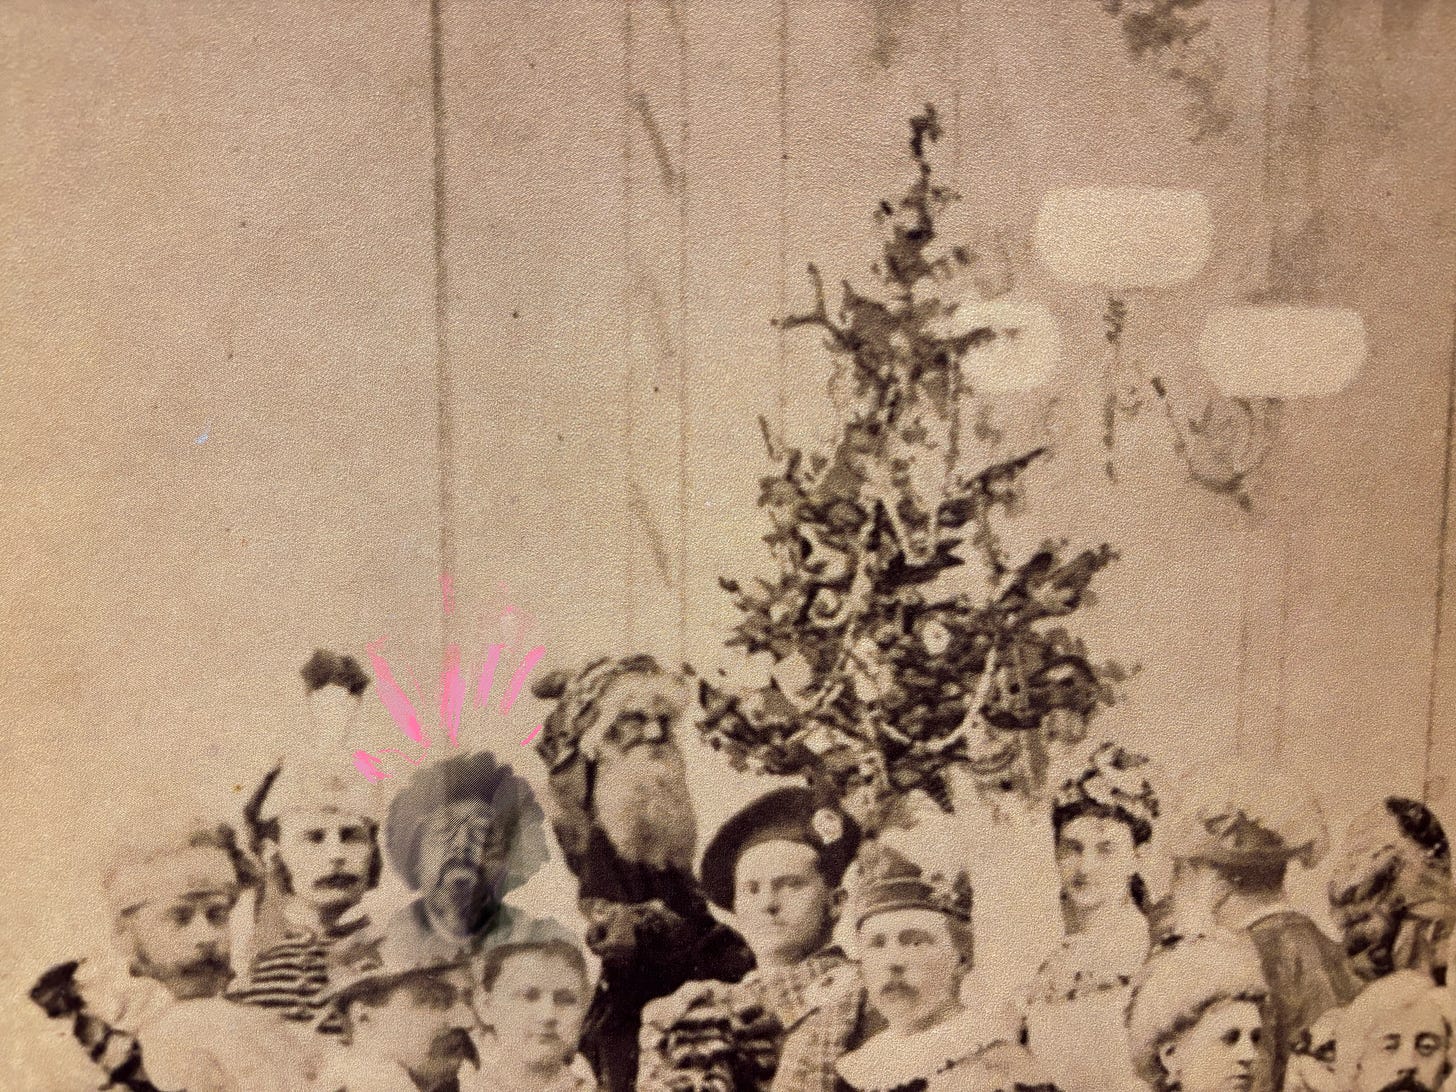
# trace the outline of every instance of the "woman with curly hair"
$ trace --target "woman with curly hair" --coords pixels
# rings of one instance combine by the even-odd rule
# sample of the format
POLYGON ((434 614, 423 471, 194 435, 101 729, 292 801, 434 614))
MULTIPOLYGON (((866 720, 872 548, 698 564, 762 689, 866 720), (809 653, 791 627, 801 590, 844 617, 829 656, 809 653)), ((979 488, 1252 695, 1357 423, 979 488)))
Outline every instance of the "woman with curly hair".
POLYGON ((1052 818, 1065 936, 1038 969, 1024 1005, 1023 1041, 1066 1092, 1117 1092, 1141 1087, 1122 1052, 1086 1049, 1088 1044, 1120 1040, 1123 1014, 1133 979, 1149 951, 1149 926, 1143 910, 1147 895, 1139 872, 1142 848, 1150 841, 1159 804, 1145 773, 1149 760, 1107 743, 1097 749, 1082 775, 1065 783, 1053 801, 1052 818))
POLYGON ((1126 1014, 1128 1047, 1133 1068, 1150 1089, 1165 1092, 1270 1092, 1269 1060, 1264 1037, 1264 1008, 1269 994, 1257 950, 1246 935, 1222 931, 1188 940, 1154 953, 1137 977, 1126 1014))

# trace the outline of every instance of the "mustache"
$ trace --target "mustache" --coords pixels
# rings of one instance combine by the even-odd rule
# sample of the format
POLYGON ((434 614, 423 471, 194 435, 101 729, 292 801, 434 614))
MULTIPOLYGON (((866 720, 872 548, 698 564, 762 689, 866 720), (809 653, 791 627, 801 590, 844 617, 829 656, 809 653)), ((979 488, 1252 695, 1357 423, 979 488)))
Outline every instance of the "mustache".
POLYGON ((219 952, 214 951, 183 965, 179 968, 181 972, 189 975, 214 974, 231 974, 231 966, 229 960, 219 952))
POLYGON ((917 990, 902 979, 895 978, 883 985, 879 991, 880 995, 911 996, 919 995, 917 990))
POLYGON ((1435 1092, 1434 1088, 1414 1076, 1401 1076, 1394 1081, 1383 1086, 1380 1092, 1435 1092))
POLYGON ((345 890, 356 886, 362 881, 363 877, 356 873, 348 872, 334 872, 319 879, 314 882, 314 888, 345 890))

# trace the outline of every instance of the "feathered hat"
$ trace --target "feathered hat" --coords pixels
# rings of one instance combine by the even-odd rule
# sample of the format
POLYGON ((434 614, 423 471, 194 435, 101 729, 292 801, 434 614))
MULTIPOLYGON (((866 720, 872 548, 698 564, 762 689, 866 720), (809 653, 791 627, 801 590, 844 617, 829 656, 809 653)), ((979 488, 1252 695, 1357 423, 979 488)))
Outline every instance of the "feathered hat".
POLYGON ((1191 771, 1183 784, 1183 795, 1167 829, 1166 851, 1175 859, 1198 860, 1234 868, 1271 868, 1296 860, 1307 868, 1317 865, 1328 849, 1328 835, 1320 803, 1307 786, 1286 774, 1229 764, 1211 775, 1208 769, 1191 771))
POLYGON ((308 709, 308 725, 254 793, 245 811, 255 829, 291 811, 318 811, 357 815, 377 821, 381 803, 379 795, 349 760, 362 707, 362 699, 371 680, 354 657, 317 649, 299 672, 304 683, 308 709))

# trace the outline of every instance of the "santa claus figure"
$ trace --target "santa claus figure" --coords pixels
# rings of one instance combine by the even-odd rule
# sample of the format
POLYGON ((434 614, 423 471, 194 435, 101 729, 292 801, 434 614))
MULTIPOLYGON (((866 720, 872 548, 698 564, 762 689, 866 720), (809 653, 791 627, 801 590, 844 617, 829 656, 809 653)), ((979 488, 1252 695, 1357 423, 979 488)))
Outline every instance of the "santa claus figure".
POLYGON ((635 1086, 642 1007, 650 1000, 671 994, 687 981, 707 979, 735 982, 753 967, 753 957, 740 937, 713 917, 691 871, 697 833, 677 733, 691 702, 687 679, 665 670, 649 656, 597 660, 573 675, 557 672, 542 678, 533 689, 537 696, 558 701, 538 740, 537 749, 548 766, 556 832, 568 864, 579 881, 580 908, 589 925, 587 941, 602 963, 601 977, 583 1030, 582 1051, 594 1068, 604 1092, 627 1092, 635 1086))

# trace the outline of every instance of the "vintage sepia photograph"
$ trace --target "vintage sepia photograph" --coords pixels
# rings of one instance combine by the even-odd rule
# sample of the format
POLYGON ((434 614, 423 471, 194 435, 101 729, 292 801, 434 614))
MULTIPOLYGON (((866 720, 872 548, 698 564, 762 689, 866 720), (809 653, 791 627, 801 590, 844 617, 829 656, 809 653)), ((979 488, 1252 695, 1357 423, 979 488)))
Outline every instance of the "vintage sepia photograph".
POLYGON ((42 1092, 1456 1092, 1456 554, 1450 542, 1456 418, 1456 1, 1421 0, 4 0, 0 184, 0 438, 5 788, 0 794, 0 1091, 42 1092))

